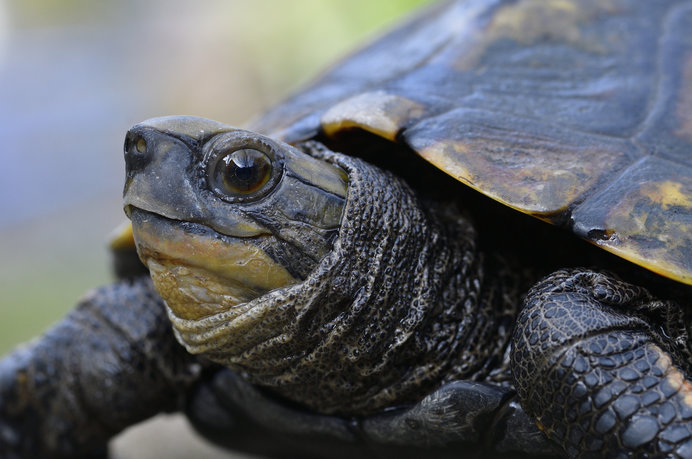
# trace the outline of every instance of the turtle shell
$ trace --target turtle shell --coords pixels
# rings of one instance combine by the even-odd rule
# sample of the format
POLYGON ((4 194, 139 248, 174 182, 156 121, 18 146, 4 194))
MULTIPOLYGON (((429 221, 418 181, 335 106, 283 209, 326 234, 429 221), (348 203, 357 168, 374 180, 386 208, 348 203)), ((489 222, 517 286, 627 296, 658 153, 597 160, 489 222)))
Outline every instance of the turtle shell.
POLYGON ((406 145, 446 173, 507 206, 555 224, 569 227, 574 233, 615 254, 675 280, 692 285, 692 33, 692 3, 683 1, 597 0, 468 0, 435 5, 338 64, 306 89, 256 121, 251 128, 294 144, 318 135, 337 136, 351 129, 361 129, 406 145))

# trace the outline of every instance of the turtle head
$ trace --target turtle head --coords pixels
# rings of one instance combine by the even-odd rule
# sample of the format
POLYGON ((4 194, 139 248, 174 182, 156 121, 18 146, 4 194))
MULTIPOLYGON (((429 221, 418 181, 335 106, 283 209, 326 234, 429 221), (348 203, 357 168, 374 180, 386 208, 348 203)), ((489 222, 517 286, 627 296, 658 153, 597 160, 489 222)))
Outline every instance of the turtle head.
POLYGON ((271 290, 302 281, 329 250, 338 232, 346 194, 347 176, 338 166, 314 158, 291 146, 254 133, 202 118, 176 116, 151 119, 130 128, 125 141, 126 179, 124 194, 124 210, 131 219, 138 254, 151 273, 155 286, 175 315, 185 319, 198 319, 247 302, 271 290))
POLYGON ((485 352, 464 353, 467 332, 460 332, 460 323, 475 327, 479 322, 462 320, 481 293, 480 262, 475 253, 474 231, 462 216, 450 209, 422 201, 401 178, 355 157, 332 152, 314 141, 296 148, 260 135, 199 118, 170 117, 150 120, 131 128, 125 142, 127 178, 124 192, 125 210, 132 220, 133 236, 140 258, 148 267, 156 289, 165 300, 177 340, 192 353, 243 373, 245 379, 276 391, 279 395, 324 413, 365 414, 417 399, 454 368, 461 379, 475 372, 485 352))

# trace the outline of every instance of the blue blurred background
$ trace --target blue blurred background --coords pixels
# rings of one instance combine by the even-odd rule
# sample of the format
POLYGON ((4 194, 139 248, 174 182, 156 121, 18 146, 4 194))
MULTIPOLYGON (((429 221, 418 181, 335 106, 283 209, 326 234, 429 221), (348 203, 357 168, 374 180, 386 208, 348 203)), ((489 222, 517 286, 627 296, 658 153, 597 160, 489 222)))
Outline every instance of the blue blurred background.
POLYGON ((374 37, 423 0, 292 0, 115 1, 95 0, 0 0, 0 269, 0 354, 37 334, 59 318, 90 288, 110 281, 106 242, 108 233, 124 218, 120 205, 124 166, 121 153, 123 136, 130 125, 150 117, 168 114, 193 114, 241 125, 313 78, 318 71, 370 37, 374 37))

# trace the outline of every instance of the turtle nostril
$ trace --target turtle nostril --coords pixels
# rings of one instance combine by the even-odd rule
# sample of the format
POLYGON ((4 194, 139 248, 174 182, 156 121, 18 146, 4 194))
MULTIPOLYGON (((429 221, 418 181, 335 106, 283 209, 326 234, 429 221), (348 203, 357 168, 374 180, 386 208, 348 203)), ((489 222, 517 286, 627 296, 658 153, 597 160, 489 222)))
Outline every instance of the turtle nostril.
POLYGON ((146 151, 147 145, 145 140, 142 136, 136 140, 135 145, 136 150, 140 153, 146 153, 146 151))
POLYGON ((147 150, 147 143, 144 137, 138 134, 128 133, 125 140, 124 150, 124 154, 126 165, 126 169, 127 177, 131 177, 138 171, 144 168, 149 161, 150 157, 147 150))

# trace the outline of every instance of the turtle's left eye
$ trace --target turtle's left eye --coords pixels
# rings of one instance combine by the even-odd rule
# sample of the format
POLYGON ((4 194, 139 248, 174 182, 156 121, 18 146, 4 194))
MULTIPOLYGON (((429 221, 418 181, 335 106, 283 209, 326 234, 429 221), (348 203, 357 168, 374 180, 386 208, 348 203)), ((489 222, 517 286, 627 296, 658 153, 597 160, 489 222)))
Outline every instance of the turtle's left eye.
POLYGON ((228 153, 220 157, 214 168, 211 179, 215 189, 233 197, 238 197, 251 194, 261 189, 266 185, 272 174, 272 162, 263 152, 253 149, 240 149, 228 153))

